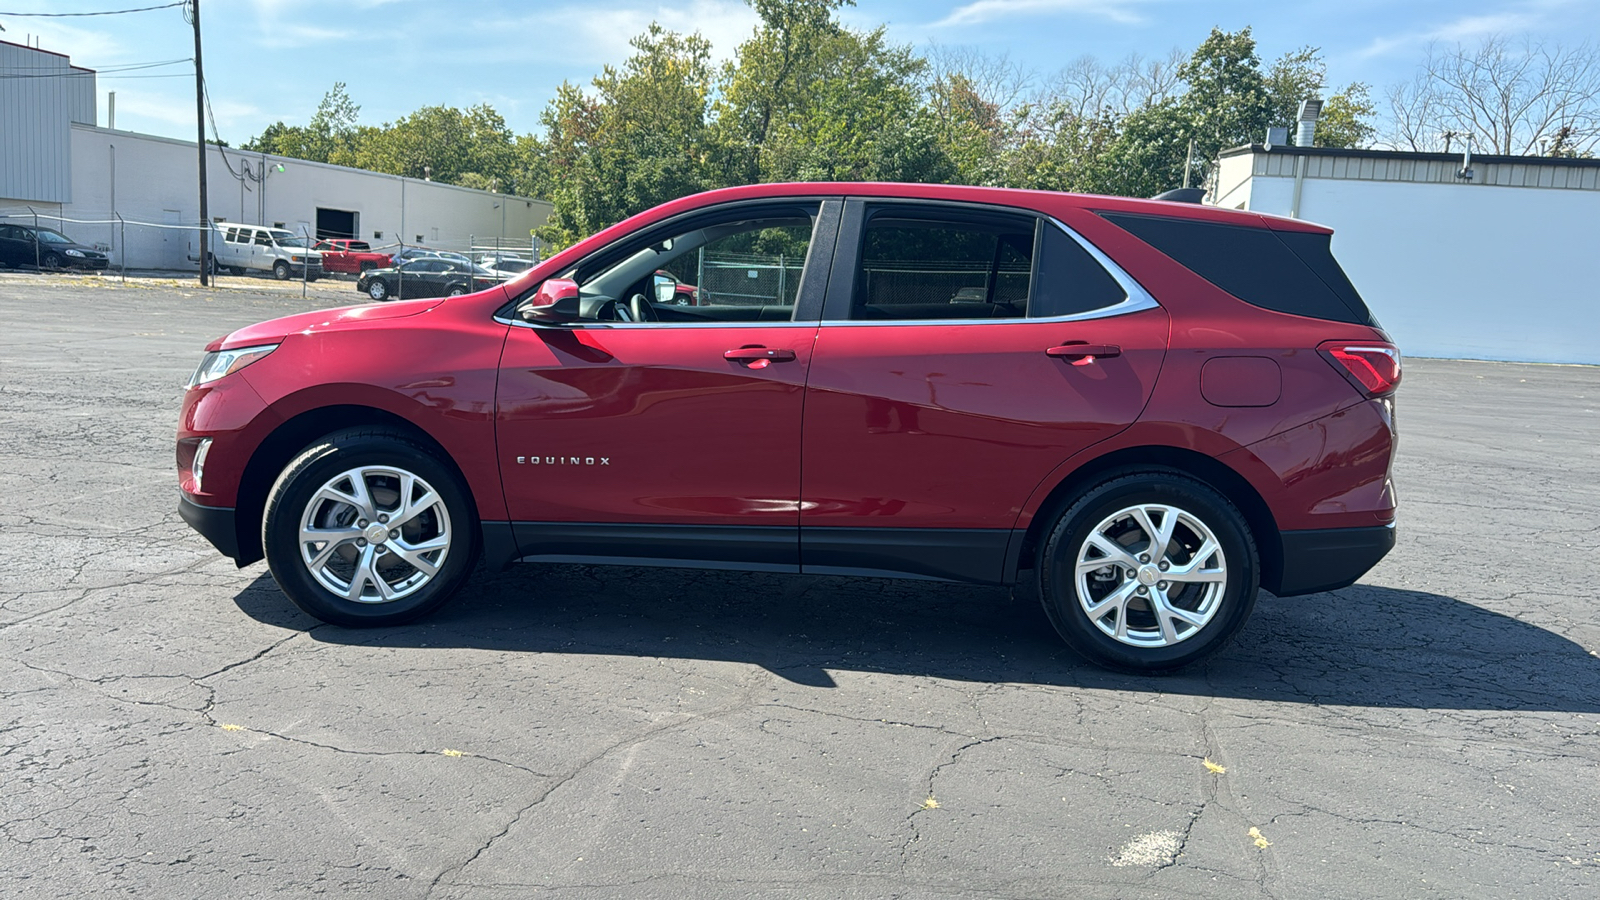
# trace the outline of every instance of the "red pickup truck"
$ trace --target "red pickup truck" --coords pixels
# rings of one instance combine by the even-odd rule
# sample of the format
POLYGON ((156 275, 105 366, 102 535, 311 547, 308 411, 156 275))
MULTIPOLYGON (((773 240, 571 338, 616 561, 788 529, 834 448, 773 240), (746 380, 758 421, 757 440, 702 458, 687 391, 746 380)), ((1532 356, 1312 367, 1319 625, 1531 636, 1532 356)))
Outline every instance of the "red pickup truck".
POLYGON ((344 239, 330 239, 318 241, 314 248, 322 253, 323 268, 325 272, 333 272, 359 274, 370 269, 389 267, 392 257, 388 254, 372 251, 367 241, 344 239))

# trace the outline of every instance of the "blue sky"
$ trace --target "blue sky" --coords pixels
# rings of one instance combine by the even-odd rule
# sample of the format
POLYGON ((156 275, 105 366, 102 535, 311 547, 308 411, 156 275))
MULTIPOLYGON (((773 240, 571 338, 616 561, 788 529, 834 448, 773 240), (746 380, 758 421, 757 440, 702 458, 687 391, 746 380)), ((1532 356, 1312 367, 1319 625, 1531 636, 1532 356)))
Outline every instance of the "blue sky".
MULTIPOLYGON (((423 105, 492 103, 517 133, 537 130, 540 111, 563 79, 586 83, 604 64, 620 62, 628 54, 627 40, 653 20, 678 31, 699 31, 712 41, 718 57, 728 57, 753 28, 755 16, 741 0, 587 0, 448 2, 417 0, 203 0, 204 54, 213 103, 222 138, 237 145, 277 119, 303 124, 333 81, 345 81, 367 124, 389 121, 423 105)), ((1111 63, 1133 53, 1159 57, 1174 47, 1190 50, 1216 25, 1229 30, 1252 25, 1264 61, 1307 43, 1322 48, 1335 85, 1357 80, 1373 83, 1377 97, 1388 84, 1411 78, 1430 41, 1471 43, 1493 32, 1572 44, 1600 38, 1600 2, 1593 0, 949 0, 864 0, 841 14, 854 27, 887 24, 892 39, 925 48, 931 42, 1002 54, 1044 76, 1087 54, 1111 63)), ((79 65, 105 69, 192 57, 192 33, 176 8, 121 16, 47 19, 0 16, 4 40, 20 43, 30 34, 79 65)), ((195 130, 192 70, 186 64, 103 73, 100 83, 102 125, 107 91, 117 91, 118 128, 192 139, 195 130)), ((6 12, 80 12, 152 5, 162 0, 0 0, 6 12)))

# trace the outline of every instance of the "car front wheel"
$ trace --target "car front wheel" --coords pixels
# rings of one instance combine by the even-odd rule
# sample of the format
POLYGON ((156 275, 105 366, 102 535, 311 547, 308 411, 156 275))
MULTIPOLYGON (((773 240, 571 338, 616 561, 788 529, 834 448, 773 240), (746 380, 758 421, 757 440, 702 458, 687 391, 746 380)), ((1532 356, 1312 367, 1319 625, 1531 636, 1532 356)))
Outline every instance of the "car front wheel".
POLYGON ((1060 516, 1044 547, 1036 570, 1041 600, 1052 625, 1073 649, 1096 663, 1119 670, 1153 674, 1173 671, 1207 658, 1222 649, 1242 627, 1253 608, 1259 585, 1259 558, 1249 527, 1235 505, 1209 486, 1175 472, 1153 471, 1117 476, 1088 490, 1060 516))
POLYGON ((41 258, 41 268, 51 270, 61 268, 61 257, 57 254, 53 252, 46 252, 41 258))
POLYGON ((470 574, 475 544, 473 533, 475 522, 466 489, 455 472, 421 445, 390 431, 352 429, 323 438, 301 453, 280 475, 269 496, 263 524, 263 543, 271 572, 282 590, 297 607, 323 621, 350 627, 397 625, 428 614, 446 602, 470 574))
POLYGON ((274 264, 272 272, 277 280, 288 280, 291 274, 289 264, 280 260, 274 264))
POLYGON ((388 285, 380 279, 374 279, 368 283, 366 290, 369 297, 376 301, 384 301, 389 295, 388 285))

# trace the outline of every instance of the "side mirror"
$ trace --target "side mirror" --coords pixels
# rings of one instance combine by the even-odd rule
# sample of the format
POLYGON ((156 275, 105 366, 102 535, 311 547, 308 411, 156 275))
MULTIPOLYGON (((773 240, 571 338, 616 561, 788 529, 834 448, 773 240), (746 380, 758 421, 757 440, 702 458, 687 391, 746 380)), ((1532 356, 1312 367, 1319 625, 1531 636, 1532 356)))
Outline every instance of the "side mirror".
POLYGON ((578 284, 570 279, 550 278, 543 282, 529 302, 522 306, 521 315, 530 322, 565 322, 576 320, 580 315, 580 294, 578 284))
POLYGON ((671 304, 676 291, 677 282, 669 276, 658 274, 653 276, 655 302, 659 304, 671 304))

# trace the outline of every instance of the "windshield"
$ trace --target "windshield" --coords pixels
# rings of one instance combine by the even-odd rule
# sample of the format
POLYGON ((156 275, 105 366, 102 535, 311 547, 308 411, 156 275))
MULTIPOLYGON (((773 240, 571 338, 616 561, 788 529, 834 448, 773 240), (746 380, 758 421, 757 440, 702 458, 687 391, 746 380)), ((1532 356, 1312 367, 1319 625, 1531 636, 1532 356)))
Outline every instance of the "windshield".
POLYGON ((306 246, 303 239, 286 230, 272 230, 271 235, 272 239, 278 246, 288 248, 303 248, 306 246))
POLYGON ((41 242, 67 244, 73 243, 70 239, 54 231, 46 229, 41 229, 36 232, 41 242))

